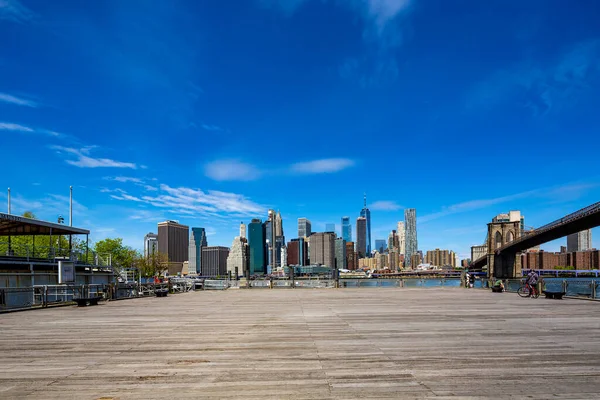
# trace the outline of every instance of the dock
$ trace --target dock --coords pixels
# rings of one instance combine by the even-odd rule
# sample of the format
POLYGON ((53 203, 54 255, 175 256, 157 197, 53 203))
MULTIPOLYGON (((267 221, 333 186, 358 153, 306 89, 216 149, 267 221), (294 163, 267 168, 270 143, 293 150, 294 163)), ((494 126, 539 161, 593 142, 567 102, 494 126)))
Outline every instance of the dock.
POLYGON ((580 300, 523 299, 513 293, 494 294, 486 290, 454 288, 438 289, 377 288, 369 289, 236 290, 192 292, 160 298, 143 298, 104 303, 90 307, 66 306, 0 315, 0 399, 199 399, 206 398, 252 399, 471 398, 596 399, 600 396, 600 303, 580 300))

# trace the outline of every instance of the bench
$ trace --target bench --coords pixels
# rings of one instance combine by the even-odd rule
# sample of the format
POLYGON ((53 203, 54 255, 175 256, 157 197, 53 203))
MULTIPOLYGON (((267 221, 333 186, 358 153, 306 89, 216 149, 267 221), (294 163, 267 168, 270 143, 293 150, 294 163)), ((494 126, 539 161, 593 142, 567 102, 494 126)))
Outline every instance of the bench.
POLYGON ((84 298, 80 298, 72 299, 76 302, 78 307, 84 307, 89 305, 91 306, 98 305, 98 303, 102 298, 101 296, 97 296, 95 297, 84 298))
POLYGON ((566 293, 564 292, 545 291, 542 291, 546 298, 551 299, 562 299, 563 297, 566 293))

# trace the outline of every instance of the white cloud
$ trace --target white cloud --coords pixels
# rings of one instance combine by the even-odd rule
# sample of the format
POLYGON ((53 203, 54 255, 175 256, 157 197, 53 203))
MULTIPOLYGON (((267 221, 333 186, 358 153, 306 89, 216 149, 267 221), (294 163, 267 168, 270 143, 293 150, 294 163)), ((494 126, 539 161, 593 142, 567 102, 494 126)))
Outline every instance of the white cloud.
POLYGON ((213 180, 222 181, 248 181, 255 180, 263 176, 268 175, 311 174, 332 173, 341 171, 354 165, 355 161, 345 158, 330 158, 297 163, 288 166, 264 168, 260 168, 254 165, 237 160, 229 159, 213 161, 205 165, 204 170, 205 175, 213 180))
MULTIPOLYGON (((6 93, 1 93, 0 91, 0 102, 3 102, 16 105, 31 107, 37 107, 37 103, 33 102, 33 101, 17 97, 6 93)), ((0 0, 1 3, 2 0, 0 0)))
POLYGON ((63 139, 68 136, 55 131, 45 129, 35 128, 19 124, 6 122, 0 122, 0 130, 12 131, 19 132, 33 133, 45 135, 63 139))
POLYGON ((514 105, 530 112, 533 117, 541 117, 557 109, 576 107, 579 97, 584 93, 593 89, 596 83, 600 81, 600 38, 576 44, 570 51, 560 54, 552 61, 539 64, 528 62, 519 62, 507 68, 498 70, 484 80, 477 83, 467 92, 465 108, 477 110, 481 108, 493 110, 499 105, 514 105))
POLYGON ((561 186, 531 190, 511 195, 488 199, 480 199, 468 201, 444 207, 442 211, 422 216, 417 220, 421 223, 426 222, 449 215, 481 209, 500 204, 516 200, 533 197, 546 198, 554 202, 564 202, 573 200, 578 198, 590 189, 597 187, 599 183, 577 183, 575 184, 566 184, 561 186))
POLYGON ((329 173, 337 172, 350 167, 354 165, 354 161, 349 159, 343 158, 332 158, 326 159, 315 160, 307 162, 296 163, 291 166, 291 170, 296 173, 308 174, 329 173))
POLYGON ((203 124, 202 123, 201 127, 206 130, 209 131, 215 131, 219 132, 220 131, 224 131, 224 129, 220 127, 215 125, 203 124))
POLYGON ((166 220, 165 216, 161 212, 157 212, 149 210, 134 210, 132 214, 130 215, 129 219, 144 222, 157 222, 166 220))
POLYGON ((129 194, 123 192, 122 194, 118 195, 111 195, 110 197, 114 199, 121 200, 126 200, 138 202, 143 202, 143 200, 137 197, 129 195, 129 194))
POLYGON ((401 12, 406 10, 411 5, 411 0, 366 0, 366 3, 369 17, 373 19, 380 31, 384 28, 384 26, 394 18, 401 12))
POLYGON ((119 182, 125 183, 127 182, 140 183, 144 182, 141 180, 143 179, 132 177, 116 176, 118 177, 106 177, 105 179, 113 180, 119 182))
POLYGON ((394 201, 377 201, 373 203, 368 207, 372 210, 387 211, 396 211, 402 208, 402 206, 398 204, 394 201))
POLYGON ((27 22, 33 19, 34 13, 26 7, 21 4, 19 0, 0 0, 0 19, 4 19, 16 22, 22 23, 27 22))
POLYGON ((82 168, 105 168, 109 167, 116 168, 124 168, 137 169, 137 165, 133 163, 117 161, 111 159, 101 158, 94 158, 89 156, 91 150, 97 146, 90 146, 79 149, 71 148, 60 146, 51 146, 52 149, 72 155, 77 159, 73 160, 66 159, 66 163, 82 168))
POLYGON ((204 170, 205 175, 213 180, 222 181, 249 181, 257 179, 262 175, 262 172, 254 166, 237 160, 216 160, 205 165, 204 170))
POLYGON ((143 203, 178 214, 219 217, 225 215, 248 216, 261 214, 265 212, 265 207, 253 202, 246 197, 240 194, 217 191, 203 191, 199 189, 195 189, 183 187, 174 188, 164 184, 160 184, 160 194, 153 196, 147 196, 137 197, 128 195, 123 191, 118 195, 110 195, 113 199, 143 203))
POLYGON ((34 132, 34 129, 33 129, 29 127, 13 123, 0 122, 0 130, 14 131, 25 132, 34 132))

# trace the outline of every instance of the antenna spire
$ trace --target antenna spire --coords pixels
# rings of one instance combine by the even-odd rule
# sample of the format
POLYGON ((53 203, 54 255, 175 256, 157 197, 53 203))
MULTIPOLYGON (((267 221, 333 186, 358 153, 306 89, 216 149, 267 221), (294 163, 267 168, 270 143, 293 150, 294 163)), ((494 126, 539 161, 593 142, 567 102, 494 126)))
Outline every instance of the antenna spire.
POLYGON ((364 206, 366 209, 367 205, 366 196, 366 191, 364 194, 364 206))

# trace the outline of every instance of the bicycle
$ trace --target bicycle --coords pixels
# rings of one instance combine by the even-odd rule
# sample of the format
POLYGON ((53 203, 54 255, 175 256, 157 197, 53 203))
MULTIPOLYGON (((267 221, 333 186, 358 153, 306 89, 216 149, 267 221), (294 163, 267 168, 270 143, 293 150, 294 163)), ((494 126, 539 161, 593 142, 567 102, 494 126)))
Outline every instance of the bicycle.
POLYGON ((529 297, 538 298, 539 296, 539 291, 536 289, 531 287, 530 283, 526 283, 520 287, 517 291, 517 294, 521 297, 529 297), (531 292, 533 291, 533 297, 531 293, 531 292))

